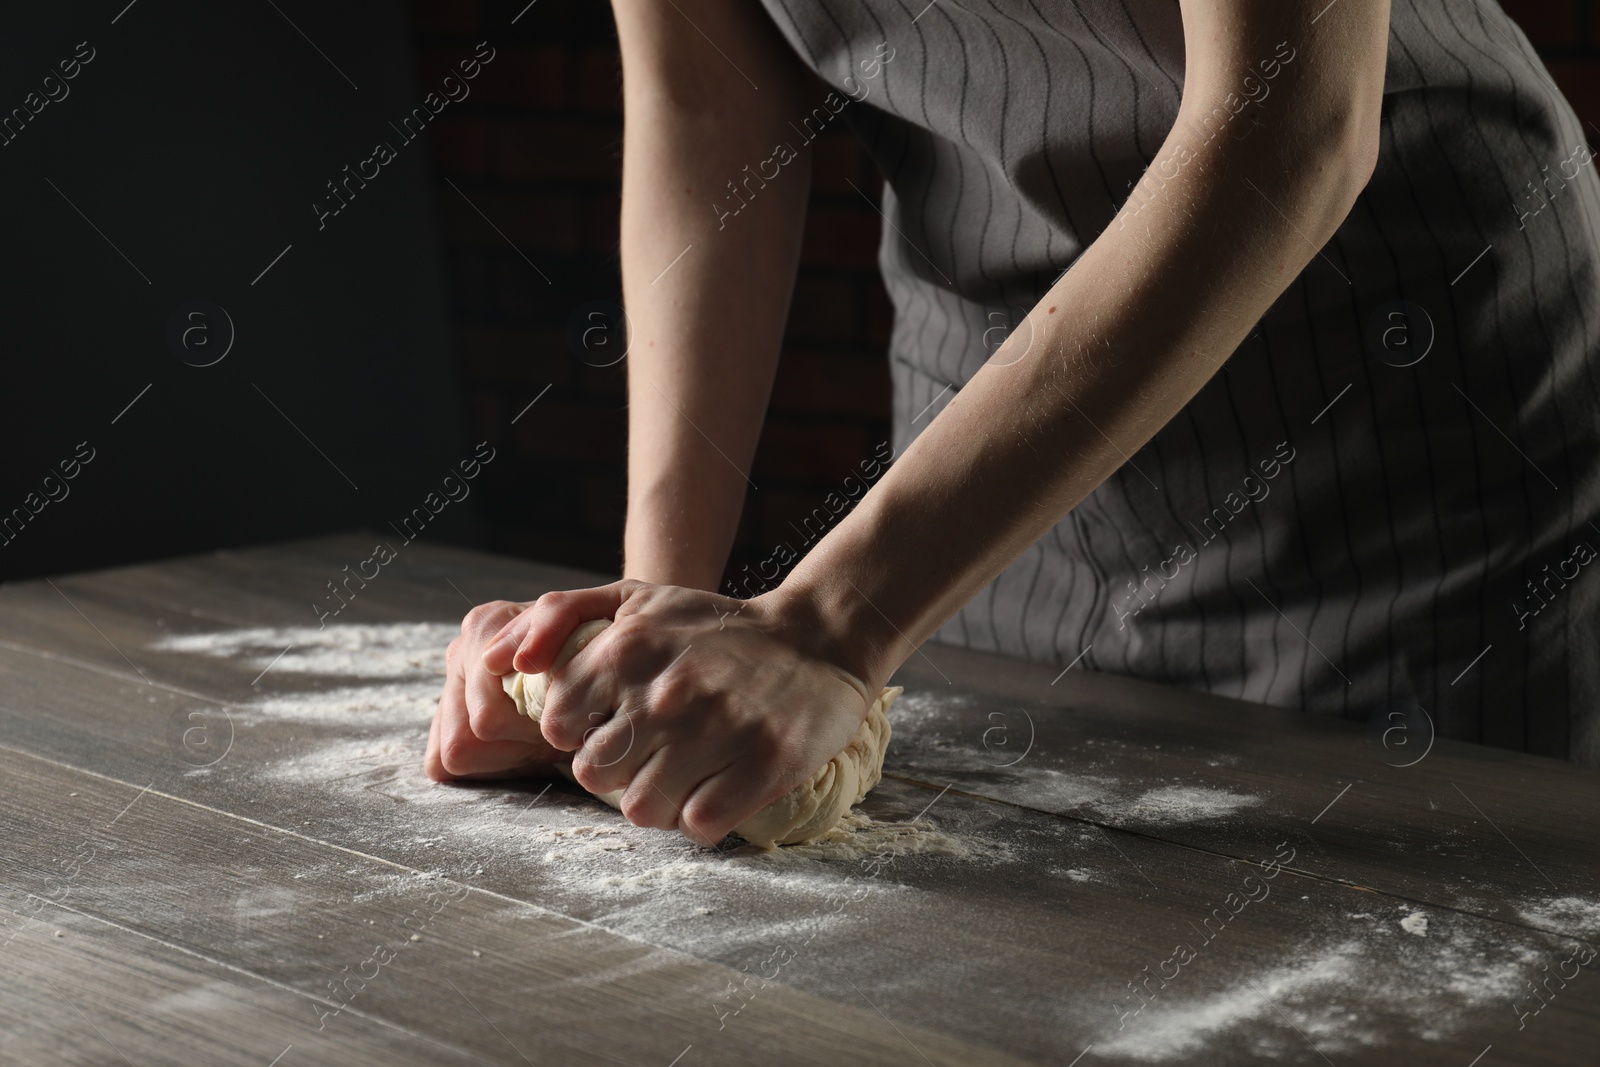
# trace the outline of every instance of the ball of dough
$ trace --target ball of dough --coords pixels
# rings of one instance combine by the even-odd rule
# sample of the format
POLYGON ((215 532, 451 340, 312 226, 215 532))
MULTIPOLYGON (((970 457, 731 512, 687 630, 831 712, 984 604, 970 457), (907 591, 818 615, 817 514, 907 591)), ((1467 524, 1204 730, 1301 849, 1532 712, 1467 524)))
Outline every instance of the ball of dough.
MULTIPOLYGON (((891 728, 885 712, 904 689, 890 686, 880 691, 852 741, 806 780, 735 828, 742 838, 764 849, 814 840, 836 827, 848 811, 878 783, 891 728)), ((513 671, 501 678, 506 692, 515 702, 519 713, 540 719, 549 680, 546 674, 528 675, 513 671)), ((552 664, 552 671, 566 664, 609 624, 610 620, 595 620, 578 627, 552 664)), ((613 808, 620 808, 621 790, 595 795, 613 808)), ((571 779, 570 767, 561 766, 562 772, 571 779)))

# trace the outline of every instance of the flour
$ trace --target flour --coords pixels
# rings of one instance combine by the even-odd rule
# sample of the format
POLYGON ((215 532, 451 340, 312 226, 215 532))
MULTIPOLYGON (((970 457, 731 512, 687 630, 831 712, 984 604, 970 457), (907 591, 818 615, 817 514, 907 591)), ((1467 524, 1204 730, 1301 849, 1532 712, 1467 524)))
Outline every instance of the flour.
POLYGON ((1114 779, 1081 773, 1067 772, 1044 766, 1020 766, 1008 772, 1006 783, 1011 786, 1010 792, 1019 798, 1026 797, 1025 802, 1038 809, 1060 812, 1100 811, 1104 805, 1115 805, 1120 783, 1114 779))
MULTIPOLYGON (((926 776, 939 775, 970 782, 984 793, 1032 808, 1130 828, 1220 822, 1263 803, 1262 797, 1187 781, 1150 788, 1148 775, 1135 784, 1095 771, 1107 761, 1084 757, 1097 744, 1128 750, 1126 743, 1088 740, 1071 751, 1071 769, 1061 767, 1062 756, 1030 747, 1022 760, 1002 766, 998 753, 984 746, 985 730, 1005 729, 1009 743, 1022 751, 1027 721, 1020 710, 1000 721, 982 713, 983 704, 963 693, 907 692, 888 712, 896 733, 885 763, 888 769, 907 768, 926 776)), ((1238 762, 1235 758, 1213 761, 1213 765, 1238 762)), ((1042 711, 1034 726, 1052 711, 1042 711)))
POLYGON ((388 624, 338 624, 322 629, 313 626, 244 629, 201 634, 171 635, 149 646, 155 650, 242 659, 258 669, 293 674, 356 678, 403 679, 442 678, 446 645, 460 632, 459 625, 436 623, 392 623, 388 624))
POLYGON ((1246 808, 1259 805, 1262 799, 1255 796, 1239 794, 1227 790, 1198 786, 1173 785, 1151 790, 1141 795, 1127 807, 1127 814, 1168 823, 1187 823, 1224 818, 1246 808))
POLYGON ((1600 936, 1600 901, 1572 896, 1566 896, 1522 906, 1519 913, 1524 920, 1547 931, 1571 937, 1589 937, 1600 936))
MULTIPOLYGON (((421 773, 422 734, 330 742, 266 769, 270 777, 299 789, 329 789, 338 796, 360 848, 466 884, 498 889, 547 909, 593 923, 619 934, 713 958, 764 938, 775 916, 812 915, 829 892, 859 876, 851 864, 796 857, 774 864, 765 852, 730 842, 719 852, 698 847, 676 833, 637 827, 564 781, 451 786, 434 783, 421 773)), ((413 876, 385 876, 368 886, 368 896, 419 895, 413 876)), ((819 929, 848 925, 850 916, 819 916, 810 924, 819 929)))
POLYGON ((436 872, 392 872, 372 875, 370 888, 356 894, 351 898, 353 903, 362 903, 399 898, 421 898, 443 885, 443 878, 436 872))
MULTIPOLYGON (((1098 831, 1072 819, 1052 819, 996 805, 938 802, 930 790, 889 779, 836 831, 815 843, 765 852, 730 840, 717 850, 699 848, 676 833, 639 828, 562 780, 436 785, 421 772, 421 757, 453 626, 337 624, 166 638, 160 649, 244 660, 257 672, 271 666, 261 695, 233 710, 235 717, 292 724, 261 759, 228 758, 208 772, 290 821, 279 825, 423 872, 382 871, 330 858, 356 903, 422 899, 445 878, 523 901, 642 942, 754 970, 781 944, 802 952, 781 980, 827 997, 855 980, 894 1018, 955 1011, 963 994, 938 991, 992 987, 1006 961, 955 952, 927 957, 938 972, 864 982, 858 945, 879 940, 895 953, 963 945, 963 918, 940 887, 993 886, 999 900, 1012 892, 1007 863, 1050 872, 1047 894, 1027 901, 1061 909, 1062 923, 1039 928, 1039 938, 1076 923, 1087 940, 1114 936, 1119 914, 1112 889, 1127 879, 1098 831)), ((1351 1063, 1404 1035, 1442 1043, 1487 1011, 1504 1011, 1548 951, 1543 937, 1442 909, 1425 912, 1366 894, 1332 908, 1277 889, 1265 908, 1281 908, 1298 935, 1291 959, 1271 954, 1246 935, 1201 948, 1193 964, 1122 1029, 1105 1004, 1132 995, 1121 987, 1065 1003, 1010 988, 1047 1030, 1095 1033, 1095 1057, 1141 1061, 1237 1062, 1256 1057, 1306 1058, 1304 1034, 1332 1059, 1351 1063)), ((908 694, 890 710, 896 733, 889 760, 902 767, 949 769, 939 784, 975 774, 993 797, 1120 826, 1220 825, 1250 817, 1264 798, 1196 779, 1164 782, 1102 773, 1113 758, 1123 767, 1134 753, 1120 750, 1099 765, 1075 749, 1068 764, 1036 749, 1015 768, 986 766, 977 705, 962 698, 908 694), (961 740, 951 716, 970 719, 972 737, 961 740)), ((1568 894, 1518 903, 1523 922, 1567 937, 1600 935, 1600 899, 1568 894)), ((288 897, 240 896, 239 912, 271 921, 292 902, 288 897)), ((461 930, 455 908, 440 911, 427 935, 447 941, 461 930)), ((153 883, 172 874, 165 861, 137 874, 153 883)))
POLYGON ((896 874, 920 864, 994 864, 1012 861, 1009 847, 980 833, 962 832, 934 811, 909 819, 932 798, 914 787, 887 783, 866 803, 895 806, 889 794, 904 793, 909 815, 896 818, 858 811, 818 842, 766 852, 729 839, 720 850, 703 849, 674 832, 640 828, 560 779, 442 785, 429 780, 420 768, 429 722, 441 689, 445 647, 458 629, 445 624, 349 624, 314 627, 268 628, 168 637, 154 646, 160 650, 242 660, 254 673, 268 669, 263 695, 229 710, 244 723, 273 721, 316 726, 274 760, 220 765, 227 773, 252 776, 267 793, 322 794, 318 809, 343 813, 337 830, 302 828, 307 835, 322 836, 425 872, 374 874, 355 894, 356 903, 425 897, 440 876, 505 893, 629 937, 715 959, 746 962, 750 952, 782 942, 798 944, 850 928, 881 902, 907 891, 896 874), (848 891, 848 907, 827 907, 826 901, 848 891))
MULTIPOLYGON (((1231 959, 1207 968, 1209 949, 1200 949, 1192 985, 1162 989, 1145 1009, 1096 1045, 1096 1053, 1143 1061, 1220 1062, 1237 1058, 1301 1056, 1307 1048, 1296 1027, 1326 1056, 1351 1055, 1392 1044, 1403 1033, 1428 1041, 1443 1041, 1487 1010, 1503 1009, 1523 989, 1525 973, 1547 950, 1529 940, 1511 940, 1491 924, 1447 911, 1430 917, 1402 905, 1393 910, 1377 909, 1311 921, 1294 960, 1261 970, 1231 959), (1218 992, 1217 974, 1236 975, 1218 992)), ((1583 902, 1586 907, 1600 909, 1600 902, 1583 902)))
POLYGON ((435 709, 442 688, 446 645, 459 631, 458 626, 432 623, 340 624, 319 631, 316 627, 257 628, 215 633, 168 636, 150 646, 156 651, 183 652, 239 660, 271 680, 262 699, 231 707, 229 712, 246 722, 274 720, 300 723, 395 727, 427 720, 435 709), (310 688, 290 693, 281 692, 283 677, 314 679, 310 688), (323 688, 320 678, 359 679, 366 683, 323 688))
POLYGON ((633 875, 606 875, 590 883, 599 889, 612 889, 627 892, 665 887, 670 883, 693 880, 706 876, 705 868, 701 865, 689 862, 680 862, 660 867, 650 868, 633 875))
POLYGON ((954 836, 940 831, 928 820, 889 823, 876 821, 862 811, 855 810, 848 813, 837 828, 806 844, 787 846, 771 855, 771 863, 782 864, 794 859, 824 860, 837 862, 859 860, 870 857, 894 857, 923 855, 952 857, 964 860, 979 858, 992 862, 1010 857, 1006 847, 991 842, 954 836))
POLYGON ((307 723, 395 726, 426 722, 436 709, 442 687, 439 678, 420 682, 398 682, 317 690, 285 696, 275 695, 242 707, 244 721, 274 720, 307 723))
POLYGON ((1336 987, 1349 981, 1352 957, 1360 949, 1352 942, 1326 948, 1320 956, 1266 971, 1253 980, 1217 994, 1192 998, 1161 1011, 1153 1008, 1130 1021, 1125 1032, 1097 1045, 1102 1054, 1127 1056, 1144 1060, 1163 1060, 1189 1056, 1207 1045, 1210 1038, 1249 1020, 1266 1019, 1272 1012, 1271 1000, 1282 1004, 1316 992, 1326 996, 1336 987))
POLYGON ((964 710, 969 712, 977 706, 971 697, 961 692, 943 693, 909 690, 889 709, 888 716, 897 730, 904 728, 925 737, 931 737, 935 732, 934 727, 941 721, 959 715, 964 710))

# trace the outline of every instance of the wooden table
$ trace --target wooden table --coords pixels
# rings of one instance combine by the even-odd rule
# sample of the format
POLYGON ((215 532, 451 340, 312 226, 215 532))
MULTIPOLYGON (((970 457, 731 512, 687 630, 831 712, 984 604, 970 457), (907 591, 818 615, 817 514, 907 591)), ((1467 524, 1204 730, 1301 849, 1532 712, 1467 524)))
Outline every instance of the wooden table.
POLYGON ((112 1064, 816 1064, 1224 1063, 1593 1064, 1600 1031, 1600 888, 1600 777, 1564 764, 1417 736, 1375 742, 1363 728, 1073 669, 1057 670, 930 644, 903 669, 886 780, 864 807, 871 820, 852 841, 765 854, 743 847, 701 851, 674 835, 636 828, 564 783, 433 786, 418 767, 447 637, 471 602, 594 583, 592 574, 409 544, 319 629, 311 605, 372 554, 372 536, 349 536, 0 587, 0 1062, 112 1064))

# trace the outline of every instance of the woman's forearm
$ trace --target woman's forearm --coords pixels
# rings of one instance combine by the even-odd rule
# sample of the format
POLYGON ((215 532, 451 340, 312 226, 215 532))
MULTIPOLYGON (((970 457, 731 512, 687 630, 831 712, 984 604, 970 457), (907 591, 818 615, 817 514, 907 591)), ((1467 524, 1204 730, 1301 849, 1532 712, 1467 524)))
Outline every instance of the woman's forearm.
POLYGON ((1233 88, 1259 43, 1197 71, 1191 63, 1178 122, 1134 197, 999 350, 854 510, 771 595, 794 605, 799 631, 816 633, 824 654, 847 665, 871 687, 881 684, 913 649, 1134 454, 1195 395, 1337 228, 1365 184, 1375 158, 1388 6, 1375 0, 1351 0, 1292 43, 1299 82, 1280 78, 1278 107, 1264 108, 1249 137, 1201 139, 1214 104, 1233 88))
POLYGON ((788 125, 812 83, 758 7, 736 0, 696 5, 693 25, 670 5, 615 4, 623 60, 625 121, 621 235, 622 280, 629 321, 629 434, 625 577, 712 590, 721 577, 744 501, 747 477, 769 398, 796 270, 810 176, 810 152, 804 151, 767 181, 757 169, 789 135, 788 125), (758 79, 754 88, 740 71, 758 79))

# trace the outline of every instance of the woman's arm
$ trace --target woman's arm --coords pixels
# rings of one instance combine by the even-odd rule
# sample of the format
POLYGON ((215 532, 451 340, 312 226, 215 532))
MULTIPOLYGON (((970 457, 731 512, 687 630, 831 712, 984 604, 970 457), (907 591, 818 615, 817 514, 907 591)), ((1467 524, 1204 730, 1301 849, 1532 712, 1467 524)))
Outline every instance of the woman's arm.
MULTIPOLYGON (((629 359, 630 429, 625 575, 697 589, 713 589, 720 579, 744 501, 745 479, 767 404, 796 268, 810 174, 809 152, 791 162, 736 217, 720 217, 712 205, 728 202, 728 188, 769 157, 814 85, 758 6, 745 0, 708 0, 679 6, 657 0, 618 0, 614 5, 623 61, 625 115, 621 253, 624 296, 631 322, 629 359)), ((543 741, 538 724, 519 715, 497 676, 483 669, 483 649, 529 605, 501 601, 479 606, 467 615, 447 654, 447 676, 425 753, 425 769, 435 780, 540 773, 566 757, 543 741)))
POLYGON ((482 662, 489 672, 546 670, 576 625, 601 616, 616 622, 554 675, 542 722, 543 736, 557 749, 574 752, 573 773, 592 792, 625 789, 622 811, 637 824, 673 828, 710 843, 808 776, 847 742, 865 715, 867 701, 916 646, 1125 461, 1193 397, 1340 225, 1376 165, 1389 0, 1271 3, 1260 0, 1182 0, 1188 66, 1178 121, 1128 205, 1030 314, 1031 336, 1009 340, 860 503, 775 590, 748 602, 639 582, 547 595, 503 628, 482 662), (1257 105, 1246 137, 1210 118, 1263 80, 1262 63, 1276 63, 1270 96, 1257 105))
POLYGON ((625 302, 630 321, 628 490, 624 576, 710 591, 719 584, 743 506, 747 475, 768 403, 795 276, 810 180, 810 152, 804 151, 769 181, 759 173, 778 143, 794 140, 788 122, 810 110, 822 94, 758 5, 750 0, 715 0, 679 5, 641 0, 614 0, 623 67, 625 119, 620 260, 625 302))
POLYGON ((1389 10, 1388 0, 1263 3, 1258 0, 1182 0, 1187 69, 1179 116, 1161 151, 1118 216, 1030 313, 1031 331, 1021 328, 918 438, 888 473, 773 593, 828 643, 821 653, 876 686, 924 640, 1139 449, 1195 395, 1336 230, 1371 175, 1377 156, 1389 10), (1265 84, 1263 64, 1276 74, 1262 103, 1247 106, 1259 125, 1246 138, 1219 116, 1265 84))

